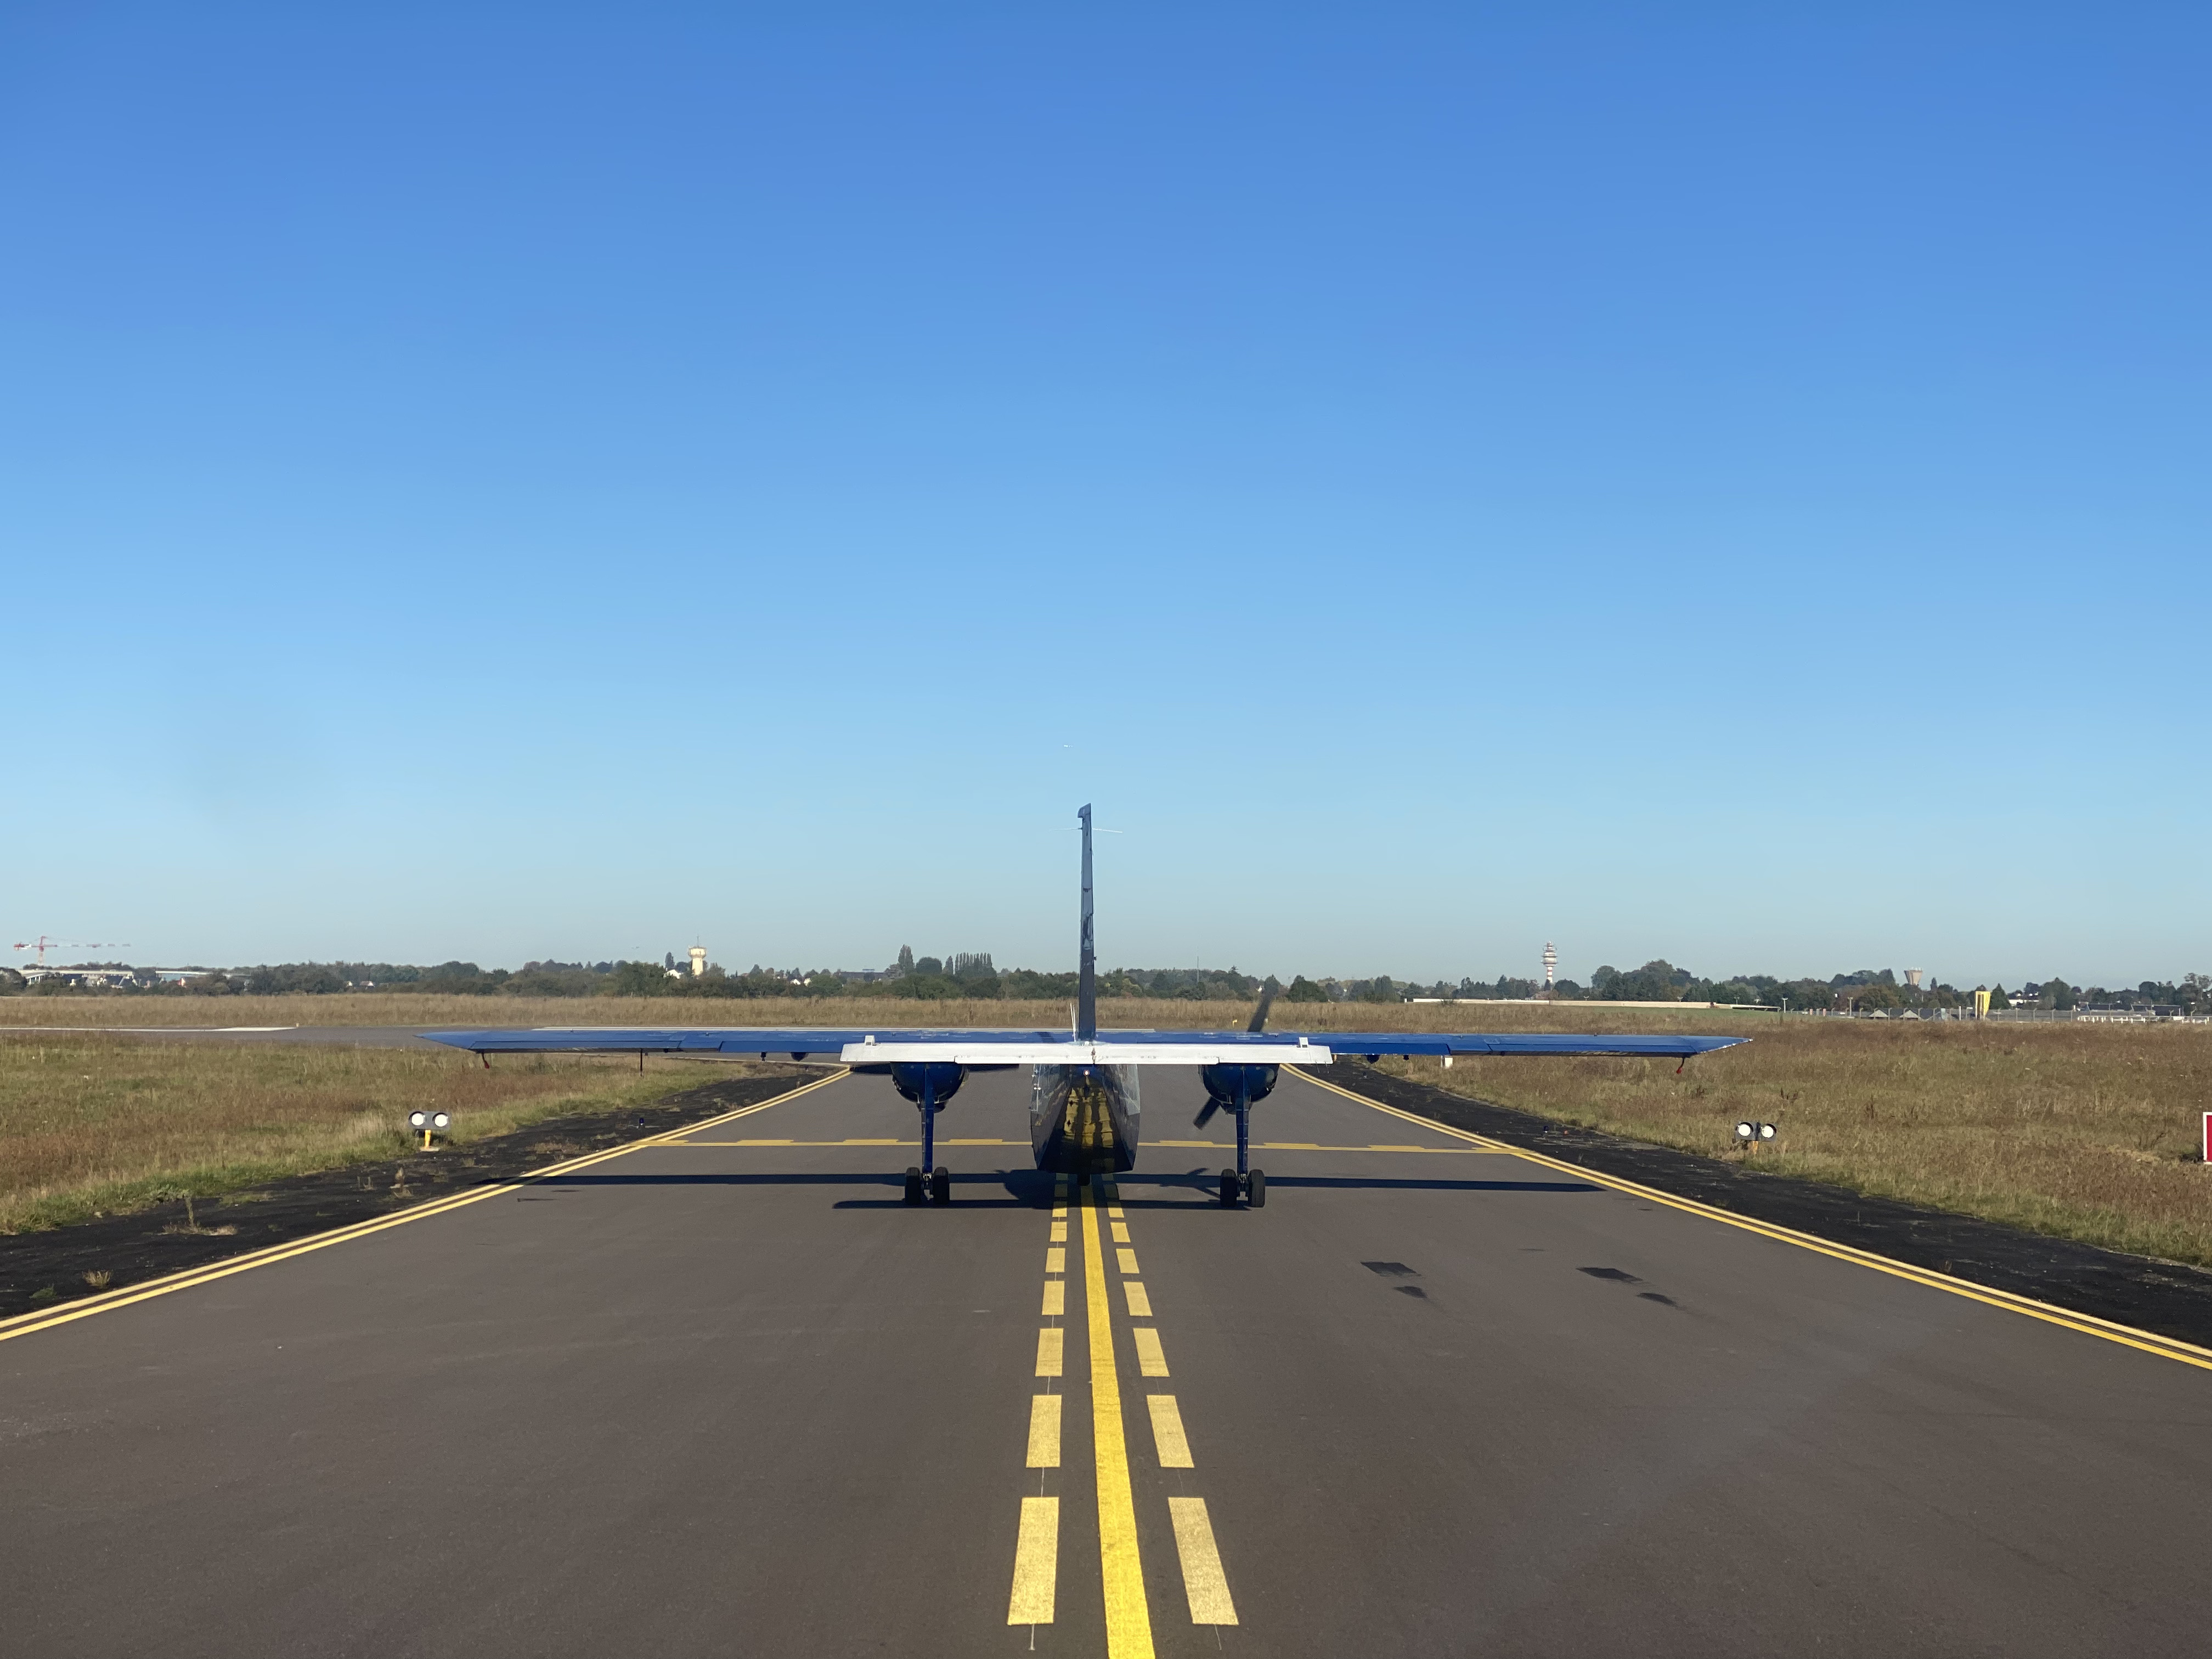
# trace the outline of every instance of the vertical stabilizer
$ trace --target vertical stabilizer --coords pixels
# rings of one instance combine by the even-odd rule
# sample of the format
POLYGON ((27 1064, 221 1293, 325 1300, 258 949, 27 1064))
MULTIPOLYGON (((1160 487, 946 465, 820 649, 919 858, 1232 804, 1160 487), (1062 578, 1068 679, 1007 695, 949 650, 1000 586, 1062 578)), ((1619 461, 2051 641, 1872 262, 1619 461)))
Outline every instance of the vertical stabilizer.
POLYGON ((1079 1041, 1088 1042, 1097 1039, 1097 999, 1093 924, 1092 834, 1091 805, 1086 804, 1078 813, 1081 828, 1081 902, 1079 990, 1076 1036, 1079 1041))

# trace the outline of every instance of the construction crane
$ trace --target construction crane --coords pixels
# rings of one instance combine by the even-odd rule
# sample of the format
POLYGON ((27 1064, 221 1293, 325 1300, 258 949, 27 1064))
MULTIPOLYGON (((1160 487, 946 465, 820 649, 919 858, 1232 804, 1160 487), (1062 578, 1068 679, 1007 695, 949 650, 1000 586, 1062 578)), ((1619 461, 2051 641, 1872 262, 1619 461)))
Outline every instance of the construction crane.
POLYGON ((35 942, 14 944, 11 948, 17 951, 33 951, 36 952, 36 965, 44 967, 46 953, 49 949, 79 949, 88 950, 131 948, 128 942, 76 942, 58 940, 41 934, 35 942))

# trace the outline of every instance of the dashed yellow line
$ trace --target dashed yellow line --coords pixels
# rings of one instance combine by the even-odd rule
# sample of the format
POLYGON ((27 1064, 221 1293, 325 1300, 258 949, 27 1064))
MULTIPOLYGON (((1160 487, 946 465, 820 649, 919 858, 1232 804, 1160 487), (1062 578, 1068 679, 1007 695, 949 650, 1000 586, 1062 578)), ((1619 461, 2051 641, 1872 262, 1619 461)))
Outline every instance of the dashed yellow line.
POLYGON ((1192 1622, 1200 1625, 1234 1626, 1238 1623, 1203 1498, 1194 1497, 1170 1497, 1169 1506, 1182 1570, 1192 1622))
POLYGON ((1144 1283, 1133 1279, 1123 1279, 1122 1284, 1129 1315, 1132 1318, 1151 1318, 1152 1315, 1147 1290, 1144 1283))
POLYGON ((1114 1221, 1109 1224, 1112 1238, 1116 1244, 1126 1244, 1131 1242, 1127 1224, 1122 1221, 1114 1221))
POLYGON ((1049 1274, 1060 1274, 1065 1272, 1065 1260, 1066 1252, 1065 1247, 1049 1247, 1047 1251, 1046 1273, 1049 1274))
POLYGON ((352 1224, 79 1301, 60 1310, 21 1315, 0 1322, 0 1341, 20 1337, 317 1251, 503 1195, 641 1150, 676 1146, 682 1135, 730 1122, 787 1103, 842 1079, 850 1073, 842 1068, 763 1102, 690 1126, 550 1165, 514 1181, 484 1187, 422 1204, 392 1215, 352 1224))
POLYGON ((1041 1377, 1058 1377, 1063 1374, 1065 1331, 1061 1327, 1042 1328, 1038 1334, 1035 1375, 1041 1377))
POLYGON ((1035 1468, 1058 1468, 1060 1465, 1062 1395, 1044 1394, 1033 1396, 1025 1467, 1035 1468))
POLYGON ((1118 1270, 1123 1276, 1137 1276, 1139 1272, 1133 1249, 1123 1248, 1116 1250, 1118 1270))
POLYGON ((1548 1156, 1498 1142, 1371 1099, 1303 1070, 1292 1069, 1304 1080, 1379 1112, 1620 1192, 1936 1290, 2201 1369, 2212 1370, 2212 1350, 1965 1280, 1668 1193, 1548 1156))
POLYGON ((1059 1502, 1055 1496, 1027 1497, 1023 1499, 1014 1576, 1007 1621, 1010 1626, 1051 1623, 1054 1619, 1059 1502))
POLYGON ((1170 1376, 1158 1334, 1156 1328, 1146 1327, 1133 1328, 1132 1336, 1139 1357, 1140 1374, 1148 1377, 1170 1376))
POLYGON ((1045 1280, 1041 1312, 1044 1316, 1054 1317, 1065 1316, 1066 1281, 1063 1278, 1045 1280))
POLYGON ((1095 1202, 1081 1206, 1086 1308, 1091 1367, 1093 1425, 1103 1587, 1109 1659, 1152 1659, 1154 1650, 1141 1565, 1097 1210, 1095 1202))
POLYGON ((1146 1397, 1159 1464, 1163 1468, 1191 1468, 1194 1466, 1176 1401, 1174 1395, 1153 1395, 1146 1397))

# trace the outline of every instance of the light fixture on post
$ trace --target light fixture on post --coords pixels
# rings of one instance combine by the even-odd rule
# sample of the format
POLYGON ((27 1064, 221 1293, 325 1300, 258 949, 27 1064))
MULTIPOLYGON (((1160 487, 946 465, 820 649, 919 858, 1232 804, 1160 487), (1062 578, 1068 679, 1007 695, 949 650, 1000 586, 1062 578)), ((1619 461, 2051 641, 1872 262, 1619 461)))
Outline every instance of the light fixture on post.
POLYGON ((422 1150, 434 1150, 434 1137, 444 1133, 449 1129, 452 1121, 450 1114, 443 1110, 429 1111, 419 1109, 410 1113, 408 1121, 410 1127, 422 1134, 422 1150))
POLYGON ((1777 1133, 1777 1127, 1771 1123, 1744 1121, 1737 1123, 1735 1129, 1735 1137, 1748 1146, 1753 1146, 1759 1141, 1774 1139, 1777 1133))

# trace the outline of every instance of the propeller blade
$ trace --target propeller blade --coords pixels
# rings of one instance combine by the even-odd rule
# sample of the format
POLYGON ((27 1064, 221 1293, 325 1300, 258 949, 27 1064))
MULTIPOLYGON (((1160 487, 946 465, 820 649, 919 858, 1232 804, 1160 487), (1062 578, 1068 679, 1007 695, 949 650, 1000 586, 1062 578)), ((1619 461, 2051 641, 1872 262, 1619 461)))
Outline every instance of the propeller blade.
POLYGON ((1210 1096, 1208 1099, 1194 1121, 1194 1127, 1204 1128, 1211 1119, 1220 1109, 1220 1103, 1210 1096))
POLYGON ((1263 1033, 1273 1000, 1283 988, 1272 974, 1264 983, 1258 1005, 1248 1027, 1248 1033, 1255 1034, 1263 1033))

